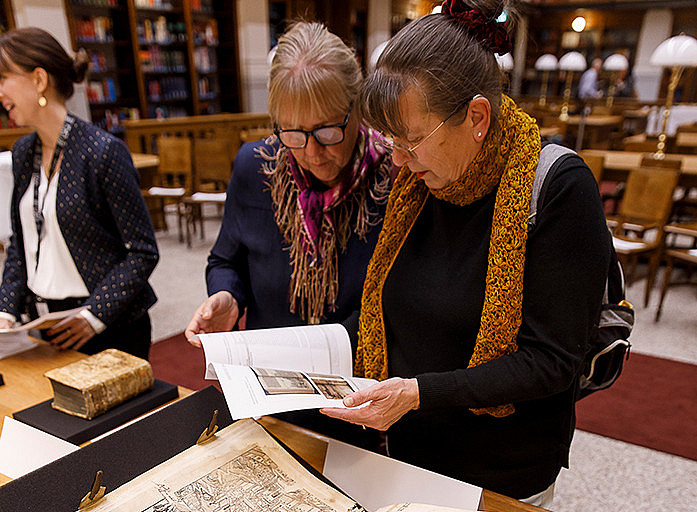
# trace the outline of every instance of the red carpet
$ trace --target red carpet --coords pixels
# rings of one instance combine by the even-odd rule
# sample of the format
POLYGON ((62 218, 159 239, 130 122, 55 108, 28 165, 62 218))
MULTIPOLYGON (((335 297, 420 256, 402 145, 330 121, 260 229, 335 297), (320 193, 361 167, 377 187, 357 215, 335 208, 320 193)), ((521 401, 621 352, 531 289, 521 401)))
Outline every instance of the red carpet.
POLYGON ((194 390, 198 390, 211 385, 220 388, 217 380, 204 380, 205 362, 203 349, 195 347, 187 342, 183 333, 156 343, 151 346, 149 358, 155 378, 194 390))
MULTIPOLYGON (((577 427, 582 430, 691 459, 697 461, 697 366, 639 354, 632 353, 619 380, 611 388, 596 393, 577 403, 577 427)), ((204 358, 202 349, 195 348, 186 341, 183 333, 152 345, 150 357, 155 378, 197 390, 212 384, 219 388, 218 381, 204 381, 204 358)))
POLYGON ((577 428, 611 438, 696 460, 697 452, 697 366, 680 362, 632 353, 626 363, 622 374, 612 387, 589 396, 577 403, 577 428))

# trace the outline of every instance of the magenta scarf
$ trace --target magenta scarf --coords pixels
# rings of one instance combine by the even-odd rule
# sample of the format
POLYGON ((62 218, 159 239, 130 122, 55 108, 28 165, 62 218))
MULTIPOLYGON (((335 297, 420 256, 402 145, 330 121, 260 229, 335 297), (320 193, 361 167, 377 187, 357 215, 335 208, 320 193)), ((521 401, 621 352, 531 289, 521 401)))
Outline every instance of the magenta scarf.
POLYGON ((303 245, 304 251, 321 261, 322 255, 318 249, 322 233, 321 229, 323 218, 334 228, 333 209, 358 189, 369 175, 369 170, 373 169, 383 161, 387 152, 382 135, 359 124, 359 133, 354 155, 351 167, 344 175, 340 183, 331 188, 322 191, 312 187, 312 178, 309 171, 300 168, 289 150, 288 155, 288 161, 294 181, 299 190, 297 202, 304 228, 303 245))

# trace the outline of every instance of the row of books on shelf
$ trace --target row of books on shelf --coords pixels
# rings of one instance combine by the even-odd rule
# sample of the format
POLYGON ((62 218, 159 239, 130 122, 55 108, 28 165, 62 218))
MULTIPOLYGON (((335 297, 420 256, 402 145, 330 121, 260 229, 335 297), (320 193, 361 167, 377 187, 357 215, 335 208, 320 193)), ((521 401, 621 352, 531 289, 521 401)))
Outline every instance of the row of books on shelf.
POLYGON ((100 7, 114 7, 118 6, 118 0, 71 0, 71 3, 75 5, 82 5, 100 7))
POLYGON ((150 118, 160 119, 169 118, 181 117, 185 117, 189 115, 189 113, 186 108, 177 106, 163 106, 165 105, 156 106, 150 105, 148 108, 148 113, 150 118))
POLYGON ((208 77, 203 77, 198 80, 198 84, 199 98, 202 99, 211 99, 217 96, 217 92, 211 87, 210 81, 208 77))
POLYGON ((86 91, 88 101, 93 104, 106 103, 112 103, 117 101, 118 95, 115 82, 112 78, 106 78, 100 81, 92 80, 88 81, 86 91))
POLYGON ((127 120, 136 120, 140 119, 140 112, 138 108, 132 107, 120 107, 122 108, 109 109, 105 110, 104 118, 97 122, 94 123, 101 128, 113 134, 121 135, 125 130, 123 122, 127 120))
POLYGON ((135 0, 135 6, 138 8, 153 9, 172 10, 173 6, 172 3, 166 0, 135 0))
POLYGON ((186 60, 183 51, 164 51, 157 47, 150 47, 139 51, 140 55, 142 70, 148 72, 170 72, 179 73, 186 72, 186 60))
POLYGON ((95 50, 90 52, 90 71, 98 73, 101 72, 105 72, 109 70, 108 62, 106 55, 103 51, 99 50, 95 50))
POLYGON ((199 72, 206 73, 212 72, 216 70, 216 59, 214 50, 206 47, 199 47, 194 50, 193 56, 194 58, 194 65, 199 72))
POLYGON ((184 100, 189 97, 187 84, 187 80, 182 77, 161 77, 163 78, 152 79, 147 81, 147 86, 148 100, 152 102, 175 100, 184 100))
POLYGON ((192 11, 207 13, 213 13, 213 0, 191 0, 191 7, 192 11))
POLYGON ((205 22, 197 22, 193 24, 192 32, 194 44, 197 45, 203 45, 214 46, 218 44, 218 31, 216 19, 212 19, 205 22))
POLYGON ((77 18, 73 20, 74 33, 78 42, 109 42, 113 41, 112 25, 112 21, 109 17, 103 16, 98 16, 94 17, 87 17, 77 18))
POLYGON ((146 19, 139 23, 136 28, 138 39, 140 44, 160 44, 185 43, 187 39, 186 32, 186 27, 184 22, 170 22, 163 16, 159 16, 154 20, 146 19))

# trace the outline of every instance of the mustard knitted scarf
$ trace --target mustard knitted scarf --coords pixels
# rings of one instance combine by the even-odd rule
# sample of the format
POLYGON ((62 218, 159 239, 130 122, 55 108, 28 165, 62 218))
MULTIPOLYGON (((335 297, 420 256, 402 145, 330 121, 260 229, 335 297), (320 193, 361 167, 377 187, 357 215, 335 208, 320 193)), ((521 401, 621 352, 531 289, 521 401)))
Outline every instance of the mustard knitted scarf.
MULTIPOLYGON (((387 349, 382 306, 382 291, 388 273, 430 193, 439 199, 458 205, 468 205, 499 188, 496 193, 488 258, 484 304, 476 343, 468 367, 479 365, 516 351, 517 347, 516 337, 521 324, 523 277, 529 206, 535 172, 541 147, 538 127, 533 119, 518 108, 510 98, 502 96, 499 121, 489 132, 480 151, 461 177, 455 182, 440 190, 431 190, 405 166, 398 175, 389 198, 386 216, 376 248, 368 267, 362 300, 355 371, 356 375, 384 380, 388 377, 387 349)), ((512 403, 472 410, 477 414, 487 413, 497 417, 507 416, 515 411, 512 403)))

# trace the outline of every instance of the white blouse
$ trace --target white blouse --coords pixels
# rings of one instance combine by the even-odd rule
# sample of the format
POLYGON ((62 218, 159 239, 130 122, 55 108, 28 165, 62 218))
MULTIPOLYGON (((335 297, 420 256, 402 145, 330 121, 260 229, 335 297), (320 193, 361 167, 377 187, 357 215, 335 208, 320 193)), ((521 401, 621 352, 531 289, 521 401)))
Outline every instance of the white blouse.
MULTIPOLYGON (((39 207, 43 206, 42 212, 44 217, 38 266, 36 262, 37 234, 33 203, 34 197, 34 183, 33 179, 20 201, 19 210, 23 236, 28 288, 35 294, 43 298, 56 300, 74 297, 86 297, 90 294, 79 273, 61 232, 56 211, 56 204, 59 169, 49 181, 42 167, 39 186, 38 201, 39 207)), ((81 312, 98 334, 106 328, 105 324, 86 309, 81 312)))

